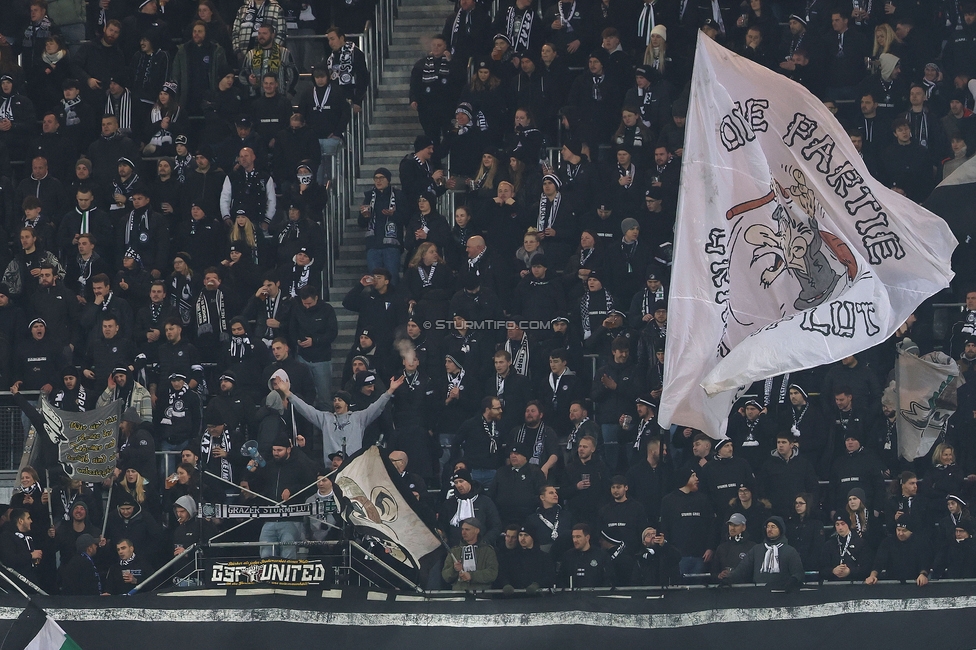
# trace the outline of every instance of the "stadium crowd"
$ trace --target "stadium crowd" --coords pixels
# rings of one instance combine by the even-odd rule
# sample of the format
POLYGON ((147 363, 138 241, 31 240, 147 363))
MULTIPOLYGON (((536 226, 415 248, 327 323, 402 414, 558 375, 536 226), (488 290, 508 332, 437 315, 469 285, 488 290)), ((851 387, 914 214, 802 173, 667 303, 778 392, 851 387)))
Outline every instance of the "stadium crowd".
MULTIPOLYGON (((330 182, 327 158, 341 147, 351 112, 361 110, 369 77, 363 54, 343 34, 360 31, 374 10, 369 1, 11 0, 0 15, 0 374, 24 412, 24 423, 43 431, 35 391, 64 411, 83 411, 123 399, 118 468, 102 485, 66 480, 52 444, 41 435, 35 467, 24 467, 0 536, 0 561, 47 589, 69 594, 125 593, 169 559, 234 522, 202 517, 200 503, 294 503, 335 500, 329 473, 364 446, 380 445, 448 547, 420 576, 424 586, 460 589, 656 585, 708 580, 796 585, 803 580, 976 578, 976 530, 967 505, 976 495, 976 289, 954 287, 966 304, 945 341, 911 318, 888 342, 829 366, 758 382, 729 416, 727 439, 655 422, 663 380, 671 252, 691 70, 697 32, 804 85, 834 110, 876 178, 918 202, 976 148, 976 6, 968 3, 674 0, 486 4, 461 0, 411 74, 409 101, 423 129, 397 171, 378 168, 359 208, 368 272, 341 300, 358 318, 352 349, 333 350, 339 325, 320 272, 328 254, 323 227, 330 182), (892 377, 897 345, 910 340, 958 359, 967 383, 937 445, 912 463, 899 458, 892 377), (439 214, 438 198, 450 190, 458 200, 455 215, 439 214), (324 53, 309 41, 287 39, 302 34, 326 34, 324 53), (558 144, 560 163, 552 168, 545 151, 558 144), (296 93, 304 70, 312 81, 296 93)), ((262 556, 296 557, 295 539, 328 540, 348 533, 334 513, 323 519, 265 521, 260 528, 262 556)), ((958 259, 959 277, 976 277, 973 259, 958 259)))

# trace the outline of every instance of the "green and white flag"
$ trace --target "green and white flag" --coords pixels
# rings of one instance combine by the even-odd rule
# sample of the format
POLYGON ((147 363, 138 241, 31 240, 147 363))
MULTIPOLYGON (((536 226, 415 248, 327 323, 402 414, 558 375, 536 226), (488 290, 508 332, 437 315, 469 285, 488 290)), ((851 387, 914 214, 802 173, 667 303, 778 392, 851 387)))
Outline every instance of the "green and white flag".
POLYGON ((24 649, 29 650, 81 650, 80 646, 68 636, 58 623, 41 608, 33 602, 29 602, 23 611, 13 623, 6 635, 0 643, 0 650, 24 649))
POLYGON ((44 624, 35 637, 26 645, 26 650, 81 650, 80 646, 71 639, 55 620, 48 615, 44 624))

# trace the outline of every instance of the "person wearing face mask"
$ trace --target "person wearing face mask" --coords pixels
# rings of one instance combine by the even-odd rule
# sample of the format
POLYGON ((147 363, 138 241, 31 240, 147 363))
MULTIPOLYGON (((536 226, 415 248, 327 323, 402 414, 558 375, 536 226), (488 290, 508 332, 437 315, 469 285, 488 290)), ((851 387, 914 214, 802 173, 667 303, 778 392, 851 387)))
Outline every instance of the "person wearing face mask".
POLYGON ((289 199, 290 204, 300 206, 303 215, 317 223, 321 223, 325 207, 328 200, 328 190, 332 182, 324 171, 324 179, 322 183, 316 182, 315 169, 315 164, 309 160, 304 160, 295 168, 295 181, 282 183, 286 188, 284 193, 289 199))

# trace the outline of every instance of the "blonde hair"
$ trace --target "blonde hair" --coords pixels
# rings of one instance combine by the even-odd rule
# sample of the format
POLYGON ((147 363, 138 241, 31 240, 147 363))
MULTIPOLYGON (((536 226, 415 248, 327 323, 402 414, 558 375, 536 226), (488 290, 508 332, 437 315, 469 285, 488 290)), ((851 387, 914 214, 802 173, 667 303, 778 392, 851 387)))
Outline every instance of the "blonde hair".
POLYGON ((129 489, 125 476, 125 471, 120 476, 120 481, 119 483, 123 490, 132 495, 139 504, 143 505, 145 501, 146 495, 143 478, 139 472, 133 468, 130 468, 136 473, 137 477, 133 490, 129 489))
MULTIPOLYGON (((420 245, 408 263, 408 268, 415 269, 420 265, 426 252, 432 248, 436 248, 436 244, 432 242, 425 242, 420 245)), ((437 262, 443 264, 444 260, 439 251, 437 253, 437 262)))
POLYGON ((955 463, 955 449, 953 445, 946 443, 940 443, 934 447, 931 459, 932 465, 935 466, 941 463, 941 453, 947 449, 953 452, 953 460, 955 463))
POLYGON ((655 67, 661 74, 665 74, 665 61, 667 46, 667 41, 662 39, 662 43, 659 49, 659 55, 655 61, 653 45, 649 43, 644 51, 643 64, 655 67))
POLYGON ((257 250, 257 240, 252 222, 248 219, 243 228, 238 226, 235 217, 231 227, 229 237, 231 243, 239 241, 243 241, 253 250, 257 250))
POLYGON ((495 154, 488 153, 485 155, 490 155, 494 162, 490 169, 485 169, 483 162, 479 165, 475 178, 480 178, 485 173, 485 179, 482 185, 483 188, 494 189, 495 178, 501 163, 499 159, 495 154))
POLYGON ((885 53, 889 53, 893 43, 901 42, 890 25, 886 23, 881 23, 875 28, 874 33, 875 37, 874 40, 872 57, 876 58, 885 53), (884 32, 884 45, 879 45, 877 41, 878 30, 884 32))

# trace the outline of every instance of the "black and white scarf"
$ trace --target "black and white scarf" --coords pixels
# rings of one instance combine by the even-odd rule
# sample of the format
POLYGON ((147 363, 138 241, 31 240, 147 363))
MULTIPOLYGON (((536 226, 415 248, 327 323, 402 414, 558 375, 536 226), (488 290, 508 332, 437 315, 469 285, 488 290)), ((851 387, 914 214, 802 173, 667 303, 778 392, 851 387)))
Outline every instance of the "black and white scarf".
MULTIPOLYGON (((574 449, 580 429, 590 419, 586 417, 575 425, 567 441, 566 450, 571 451, 574 449)), ((550 375, 550 385, 553 382, 552 375, 550 375)), ((554 404, 555 402, 555 388, 554 390, 554 404)))
POLYGON ((201 438, 201 451, 205 459, 205 464, 209 464, 212 457, 213 450, 219 448, 224 450, 228 455, 220 458, 220 477, 226 481, 233 483, 232 466, 228 458, 232 448, 229 432, 225 431, 218 440, 214 440, 208 428, 203 434, 201 438))
POLYGON ((651 32, 656 25, 656 19, 654 2, 644 3, 641 13, 638 20, 638 35, 643 41, 645 47, 650 44, 651 36, 651 32))
POLYGON ((542 232, 551 227, 558 214, 559 207, 561 202, 561 193, 557 191, 555 195, 551 200, 543 193, 540 199, 539 213, 537 223, 537 229, 542 232))
MULTIPOLYGON (((591 322, 591 313, 590 309, 591 297, 591 292, 587 291, 580 301, 580 316, 584 340, 589 338, 592 334, 593 326, 591 322)), ((595 311, 592 315, 607 315, 613 309, 614 303, 611 295, 604 287, 603 292, 605 305, 604 309, 595 311)))
MULTIPOLYGON (((124 182, 118 175, 113 182, 113 195, 118 194, 122 195, 128 199, 130 196, 131 189, 140 179, 137 173, 134 170, 128 180, 124 182)), ((142 208, 140 216, 143 223, 142 231, 148 233, 149 229, 149 206, 142 208)), ((125 242, 128 246, 132 230, 135 210, 133 210, 128 221, 125 242)), ((124 205, 120 206, 113 201, 110 205, 109 210, 115 210, 124 209, 124 205)))
POLYGON ((354 73, 354 57, 355 43, 348 42, 340 48, 338 52, 332 52, 329 57, 327 65, 331 72, 331 78, 336 81, 341 85, 354 85, 356 82, 356 77, 354 73))
MULTIPOLYGON (((367 236, 371 236, 375 235, 376 229, 376 201, 379 190, 373 189, 371 193, 369 205, 370 209, 370 216, 367 227, 367 236)), ((389 193, 388 208, 391 212, 395 212, 396 208, 396 193, 391 189, 387 189, 389 193)))
POLYGON ((311 278, 311 271, 314 260, 310 260, 310 263, 304 267, 300 266, 295 262, 292 273, 297 275, 290 288, 290 294, 292 298, 297 297, 298 291, 300 289, 308 284, 311 278))
POLYGON ((117 99, 108 92, 104 109, 104 115, 113 115, 117 117, 119 122, 119 131, 128 133, 132 131, 132 100, 130 91, 126 89, 117 99))
POLYGON ((839 563, 842 565, 847 565, 845 558, 850 558, 852 562, 856 562, 856 558, 852 554, 850 548, 851 542, 853 538, 853 534, 849 533, 845 538, 841 538, 838 534, 837 539, 839 558, 839 563))
MULTIPOLYGON (((779 392, 777 404, 784 404, 787 398, 789 386, 789 373, 785 373, 782 377, 782 381, 779 392)), ((772 392, 773 384, 775 377, 768 377, 764 383, 764 404, 768 405, 774 403, 772 392)))
POLYGON ((437 268, 437 264, 436 262, 430 266, 429 271, 425 272, 423 264, 418 265, 417 269, 422 283, 422 288, 428 288, 432 286, 432 281, 437 268))
POLYGON ((194 306, 192 302, 193 294, 190 278, 181 274, 175 274, 170 283, 173 289, 171 293, 171 299, 179 314, 182 322, 185 326, 191 323, 194 306))
POLYGON ((658 301, 663 300, 664 296, 664 289, 663 285, 653 292, 648 288, 643 289, 642 306, 642 314, 646 315, 648 314, 652 314, 652 306, 658 301))
POLYGON ((61 101, 65 118, 65 126, 76 126, 81 123, 81 119, 75 108, 82 101, 80 96, 79 96, 72 100, 62 99, 61 101))
POLYGON ((164 413, 164 417, 160 419, 160 424, 169 425, 173 424, 173 417, 181 418, 186 416, 185 405, 183 399, 189 390, 189 384, 185 382, 183 386, 179 391, 174 391, 169 394, 168 401, 168 406, 164 413))
POLYGON ((243 336, 231 336, 229 347, 229 352, 230 358, 234 361, 243 361, 247 355, 249 351, 254 349, 254 346, 247 334, 243 336))
POLYGON ((290 219, 287 219, 281 231, 278 236, 278 243, 282 244, 290 240, 297 240, 301 234, 301 230, 300 221, 294 221, 290 219))
POLYGON ((52 404, 57 408, 68 411, 74 411, 77 406, 77 412, 86 412, 87 393, 83 383, 78 382, 76 390, 70 392, 65 389, 60 389, 55 396, 52 404), (67 403, 73 400, 74 404, 67 403), (75 393, 73 397, 71 393, 75 393))
POLYGON ((489 449, 490 453, 495 454, 498 450, 499 434, 497 430, 497 427, 494 421, 490 423, 483 418, 483 427, 489 441, 489 449))
POLYGON ((222 339, 227 334, 227 320, 223 292, 218 288, 211 297, 208 291, 201 291, 196 301, 197 334, 218 333, 222 339), (214 330, 215 323, 219 329, 216 333, 214 330))
POLYGON ((779 550, 783 545, 783 541, 772 544, 768 542, 764 543, 766 550, 760 571, 762 572, 775 574, 780 572, 779 550))
POLYGON ((593 101, 602 102, 603 100, 602 84, 605 79, 605 75, 591 75, 591 97, 593 101))
POLYGON ((462 367, 459 372, 455 375, 447 372, 447 391, 445 399, 449 397, 451 392, 454 388, 458 388, 459 391, 464 389, 461 385, 465 375, 465 371, 462 367))
MULTIPOLYGON (((449 80, 451 69, 451 62, 444 57, 435 57, 429 55, 425 58, 421 74, 421 81, 424 85, 429 86, 439 83, 446 86, 449 80)), ((425 92, 433 92, 428 86, 425 92)))
POLYGON ((270 6, 272 2, 267 1, 259 8, 252 0, 245 10, 240 23, 241 29, 240 33, 245 34, 250 30, 249 43, 253 43, 256 39, 258 30, 263 23, 267 15, 270 6))
POLYGON ((529 369, 529 340, 527 334, 523 333, 522 340, 516 343, 511 339, 507 339, 504 346, 506 351, 508 351, 512 358, 512 366, 516 373, 522 376, 527 376, 529 369))
MULTIPOLYGON (((277 312, 282 299, 282 294, 280 290, 277 295, 273 297, 269 295, 265 300, 266 319, 276 319, 277 312)), ((274 330, 270 327, 266 328, 264 338, 269 341, 274 338, 274 330)))
POLYGON ((530 36, 535 14, 531 8, 521 10, 514 5, 508 8, 506 19, 506 33, 513 45, 513 49, 517 51, 528 51, 530 46, 530 36), (521 16, 517 15, 521 12, 521 16))
POLYGON ((14 119, 12 103, 13 95, 1 96, 0 103, 0 120, 6 120, 13 121, 14 119))
POLYGON ((625 168, 618 163, 617 165, 617 169, 619 177, 630 177, 630 182, 626 185, 624 187, 629 189, 632 185, 636 176, 636 172, 635 167, 632 162, 628 168, 625 168))
POLYGON ((331 93, 332 84, 328 84, 321 88, 314 86, 312 95, 313 103, 313 111, 321 113, 328 109, 328 103, 331 93), (321 97, 319 95, 319 90, 323 91, 321 97))
MULTIPOLYGON (((543 450, 544 450, 545 426, 541 420, 535 432, 531 456, 528 460, 529 464, 537 465, 541 465, 543 450)), ((523 423, 520 427, 516 435, 515 440, 516 444, 524 444, 529 433, 529 428, 523 423)))
POLYGON ((449 44, 451 53, 455 54, 455 45, 464 40, 463 35, 464 37, 471 26, 471 12, 458 9, 455 15, 450 36, 450 40, 449 44))
POLYGON ((634 451, 640 451, 644 442, 653 434, 654 427, 653 426, 654 419, 647 420, 641 420, 637 431, 637 435, 633 447, 634 451))
POLYGON ((563 12, 563 5, 568 3, 559 2, 557 4, 558 20, 565 26, 567 33, 575 31, 571 23, 572 20, 576 12, 577 5, 575 0, 570 6, 568 14, 563 12))
POLYGON ((556 504, 553 508, 555 511, 555 515, 554 520, 550 522, 549 519, 544 516, 543 512, 538 512, 537 516, 540 520, 550 531, 550 538, 553 542, 557 540, 559 535, 558 533, 559 521, 562 508, 560 505, 556 504))
MULTIPOLYGON (((100 258, 94 251, 87 260, 86 260, 79 255, 77 257, 77 262, 79 269, 79 275, 77 279, 80 287, 84 290, 91 276, 93 262, 100 258)), ((88 231, 82 230, 83 233, 88 231)))

